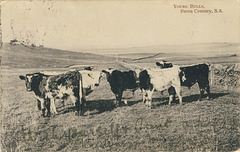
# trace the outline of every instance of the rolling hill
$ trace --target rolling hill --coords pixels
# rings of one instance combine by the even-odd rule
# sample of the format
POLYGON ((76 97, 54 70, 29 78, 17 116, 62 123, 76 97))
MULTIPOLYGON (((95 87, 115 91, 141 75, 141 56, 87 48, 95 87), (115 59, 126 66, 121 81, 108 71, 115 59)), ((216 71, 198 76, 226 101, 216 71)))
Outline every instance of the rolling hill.
POLYGON ((106 56, 97 54, 74 52, 61 50, 48 48, 28 47, 20 45, 17 45, 3 44, 1 51, 2 63, 2 67, 24 68, 61 68, 68 67, 74 65, 93 65, 101 63, 109 62, 113 62, 115 61, 115 57, 106 56))
POLYGON ((75 67, 79 65, 93 65, 104 67, 116 67, 116 53, 119 61, 124 61, 128 63, 137 64, 152 64, 152 66, 155 66, 155 62, 161 60, 166 60, 178 65, 205 63, 239 63, 239 53, 240 45, 236 43, 222 43, 200 44, 178 45, 163 45, 140 47, 123 48, 107 49, 89 49, 88 52, 92 53, 82 53, 88 50, 79 49, 80 52, 67 51, 63 50, 47 48, 32 47, 28 47, 20 45, 11 45, 5 43, 1 49, 2 63, 2 67, 27 68, 64 68, 75 67))

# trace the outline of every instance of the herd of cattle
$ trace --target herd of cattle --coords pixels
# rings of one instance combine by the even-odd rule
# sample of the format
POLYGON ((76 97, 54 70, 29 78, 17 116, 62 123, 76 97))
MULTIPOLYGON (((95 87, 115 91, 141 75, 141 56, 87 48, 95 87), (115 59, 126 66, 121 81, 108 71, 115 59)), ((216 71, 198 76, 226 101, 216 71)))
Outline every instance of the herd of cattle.
POLYGON ((84 115, 83 108, 86 102, 86 96, 93 92, 94 88, 98 86, 103 76, 106 75, 112 91, 116 96, 115 105, 118 106, 122 99, 123 92, 126 90, 131 90, 133 92, 138 89, 142 90, 143 100, 150 109, 152 106, 152 96, 154 91, 158 91, 163 92, 164 90, 168 90, 169 96, 169 105, 175 98, 176 93, 180 104, 182 104, 181 86, 187 86, 190 90, 190 87, 197 83, 200 90, 199 100, 201 100, 205 90, 207 93, 207 98, 210 99, 210 90, 208 77, 209 73, 209 66, 206 64, 201 64, 183 67, 175 66, 168 62, 162 61, 155 64, 159 67, 148 69, 141 69, 137 68, 133 70, 125 71, 110 68, 100 71, 93 71, 91 67, 86 68, 82 70, 76 70, 56 75, 47 75, 43 73, 38 73, 26 74, 25 76, 21 75, 18 77, 22 80, 25 80, 25 83, 27 91, 33 91, 37 100, 38 109, 42 111, 43 117, 58 113, 55 106, 55 101, 60 100, 64 106, 64 100, 69 99, 72 101, 73 106, 75 106, 77 111, 77 115, 84 115), (44 113, 47 109, 47 114, 44 113))

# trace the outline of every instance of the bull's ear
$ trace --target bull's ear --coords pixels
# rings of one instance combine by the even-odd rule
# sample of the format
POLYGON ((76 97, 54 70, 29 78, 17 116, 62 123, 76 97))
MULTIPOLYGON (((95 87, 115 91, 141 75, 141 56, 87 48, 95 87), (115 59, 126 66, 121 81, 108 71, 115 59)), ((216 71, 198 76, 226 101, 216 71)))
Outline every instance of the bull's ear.
POLYGON ((18 77, 22 80, 25 80, 25 76, 21 75, 18 77))
POLYGON ((102 70, 102 73, 106 74, 108 77, 110 74, 110 72, 106 70, 102 70))
POLYGON ((108 74, 106 73, 110 73, 105 70, 102 70, 102 72, 108 74))

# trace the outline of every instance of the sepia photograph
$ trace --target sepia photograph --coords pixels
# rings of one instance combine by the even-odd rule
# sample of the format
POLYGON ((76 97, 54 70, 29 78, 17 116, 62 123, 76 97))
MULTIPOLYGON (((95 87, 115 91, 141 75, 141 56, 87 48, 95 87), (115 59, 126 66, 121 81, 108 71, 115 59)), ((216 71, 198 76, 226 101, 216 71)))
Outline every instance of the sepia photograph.
POLYGON ((0 5, 0 75, 0 111, 1 121, 0 152, 53 152, 57 151, 68 152, 198 152, 240 152, 240 21, 240 0, 148 0, 31 0, 1 0, 0 5))

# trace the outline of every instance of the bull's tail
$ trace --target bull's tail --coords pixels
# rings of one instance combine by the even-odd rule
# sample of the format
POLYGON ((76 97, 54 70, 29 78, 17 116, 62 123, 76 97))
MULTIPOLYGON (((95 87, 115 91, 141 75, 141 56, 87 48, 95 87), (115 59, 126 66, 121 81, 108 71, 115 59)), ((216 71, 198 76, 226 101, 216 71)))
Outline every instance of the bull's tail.
POLYGON ((82 76, 80 73, 79 84, 79 99, 80 105, 84 104, 82 103, 83 93, 83 87, 82 76))

